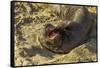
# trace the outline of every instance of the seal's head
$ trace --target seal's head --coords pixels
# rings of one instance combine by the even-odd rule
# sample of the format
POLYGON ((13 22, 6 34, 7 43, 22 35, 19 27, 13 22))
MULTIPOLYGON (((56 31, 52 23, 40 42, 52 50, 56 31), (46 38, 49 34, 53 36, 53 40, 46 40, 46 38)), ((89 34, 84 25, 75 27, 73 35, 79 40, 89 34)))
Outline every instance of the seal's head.
POLYGON ((48 46, 50 45, 51 46, 58 47, 59 45, 60 39, 60 35, 58 29, 56 29, 56 27, 51 24, 46 24, 44 30, 44 37, 45 41, 48 46))
POLYGON ((62 47, 64 45, 66 45, 67 40, 66 42, 67 35, 65 29, 61 28, 64 26, 59 27, 61 26, 54 26, 51 24, 47 24, 45 25, 43 31, 44 29, 41 39, 40 37, 40 42, 42 46, 49 50, 53 52, 62 53, 68 53, 68 51, 66 51, 66 47, 64 50, 62 47))

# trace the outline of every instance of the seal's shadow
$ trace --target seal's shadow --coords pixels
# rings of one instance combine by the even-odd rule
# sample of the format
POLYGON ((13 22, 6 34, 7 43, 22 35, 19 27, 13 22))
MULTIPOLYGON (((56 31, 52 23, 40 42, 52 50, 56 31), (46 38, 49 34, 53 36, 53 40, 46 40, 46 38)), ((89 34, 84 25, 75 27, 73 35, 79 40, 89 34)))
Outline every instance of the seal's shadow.
POLYGON ((38 54, 45 57, 52 58, 53 58, 53 55, 56 54, 49 51, 44 48, 41 48, 33 46, 30 48, 23 48, 23 49, 22 53, 19 54, 23 57, 27 56, 28 57, 36 56, 34 55, 38 54), (24 54, 24 55, 23 56, 23 54, 24 54))

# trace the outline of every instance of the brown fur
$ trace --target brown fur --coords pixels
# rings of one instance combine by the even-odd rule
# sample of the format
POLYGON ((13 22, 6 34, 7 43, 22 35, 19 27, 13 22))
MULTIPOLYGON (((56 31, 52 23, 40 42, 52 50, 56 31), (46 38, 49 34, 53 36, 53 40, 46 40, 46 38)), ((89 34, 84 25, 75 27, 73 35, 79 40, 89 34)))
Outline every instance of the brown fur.
MULTIPOLYGON (((58 53, 68 53, 73 49, 76 47, 77 47, 81 44, 83 44, 86 40, 88 36, 90 29, 91 31, 92 24, 91 17, 87 9, 88 8, 82 7, 81 7, 77 9, 74 15, 74 18, 70 21, 68 21, 59 25, 56 27, 52 25, 54 27, 52 28, 54 29, 50 30, 56 34, 58 35, 53 39, 50 39, 48 35, 47 34, 49 30, 46 30, 46 29, 50 27, 51 29, 52 27, 46 25, 45 29, 46 31, 45 32, 45 36, 42 38, 45 39, 44 44, 45 42, 45 46, 43 43, 43 47, 44 47, 53 52, 58 53), (67 24, 68 23, 70 24, 67 24)), ((50 23, 49 25, 51 25, 50 23)))

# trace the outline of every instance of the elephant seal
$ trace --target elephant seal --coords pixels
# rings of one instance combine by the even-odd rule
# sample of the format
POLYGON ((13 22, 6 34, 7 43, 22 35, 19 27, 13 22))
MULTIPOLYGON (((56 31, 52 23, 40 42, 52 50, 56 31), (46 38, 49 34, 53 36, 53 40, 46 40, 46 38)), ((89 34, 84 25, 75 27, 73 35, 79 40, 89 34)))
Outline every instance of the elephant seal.
POLYGON ((41 45, 47 49, 55 53, 63 54, 68 53, 73 49, 77 47, 86 42, 87 38, 88 38, 89 34, 91 31, 91 30, 93 23, 91 20, 91 17, 89 12, 86 7, 82 7, 78 9, 77 9, 74 15, 74 18, 72 20, 64 22, 57 26, 53 26, 52 24, 46 24, 44 29, 44 33, 42 37, 41 36, 39 40, 41 44, 41 45))

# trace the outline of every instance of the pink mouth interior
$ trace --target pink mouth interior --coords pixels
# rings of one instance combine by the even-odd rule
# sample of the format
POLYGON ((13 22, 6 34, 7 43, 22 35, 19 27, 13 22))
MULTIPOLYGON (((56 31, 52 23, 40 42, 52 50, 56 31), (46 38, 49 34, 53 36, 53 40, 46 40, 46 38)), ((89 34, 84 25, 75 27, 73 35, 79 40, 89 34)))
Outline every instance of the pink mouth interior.
POLYGON ((54 32, 50 32, 49 35, 49 37, 55 36, 57 34, 54 32))
POLYGON ((48 27, 48 37, 51 39, 53 39, 58 35, 57 30, 56 32, 54 27, 48 27))
POLYGON ((58 34, 56 32, 52 31, 50 31, 48 35, 50 39, 54 39, 58 34))

